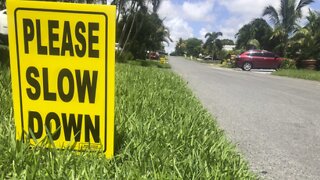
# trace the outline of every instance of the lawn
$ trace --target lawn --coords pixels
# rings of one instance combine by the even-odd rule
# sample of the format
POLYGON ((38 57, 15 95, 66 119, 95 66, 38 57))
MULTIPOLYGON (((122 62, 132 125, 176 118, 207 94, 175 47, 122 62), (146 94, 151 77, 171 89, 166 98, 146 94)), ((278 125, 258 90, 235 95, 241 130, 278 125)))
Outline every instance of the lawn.
POLYGON ((8 66, 0 66, 0 90, 1 96, 0 107, 0 179, 112 179, 116 178, 121 179, 256 179, 255 175, 249 170, 247 163, 226 138, 223 132, 217 126, 216 122, 195 97, 181 78, 167 69, 162 69, 155 67, 144 67, 132 64, 116 64, 116 92, 115 127, 116 131, 115 138, 115 157, 111 160, 106 160, 103 154, 93 153, 77 153, 67 150, 62 151, 54 149, 30 148, 28 144, 15 141, 15 131, 13 122, 10 83, 10 75, 8 66))
POLYGON ((296 78, 310 80, 320 81, 320 71, 304 70, 288 69, 284 69, 282 70, 276 71, 272 73, 273 75, 284 76, 296 78))

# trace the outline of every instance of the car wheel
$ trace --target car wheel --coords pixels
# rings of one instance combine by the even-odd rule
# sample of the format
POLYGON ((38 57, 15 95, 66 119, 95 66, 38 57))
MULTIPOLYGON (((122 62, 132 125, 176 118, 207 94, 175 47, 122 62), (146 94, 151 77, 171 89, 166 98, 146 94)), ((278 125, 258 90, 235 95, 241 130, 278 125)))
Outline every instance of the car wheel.
POLYGON ((250 71, 252 68, 252 64, 248 62, 245 62, 243 65, 242 69, 246 71, 250 71))

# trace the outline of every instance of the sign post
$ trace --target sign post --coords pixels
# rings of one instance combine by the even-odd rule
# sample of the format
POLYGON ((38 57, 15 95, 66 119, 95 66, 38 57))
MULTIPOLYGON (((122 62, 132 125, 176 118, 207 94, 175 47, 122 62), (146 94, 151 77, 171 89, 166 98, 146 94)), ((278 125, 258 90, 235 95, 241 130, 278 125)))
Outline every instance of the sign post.
POLYGON ((30 136, 30 143, 35 145, 46 139, 50 139, 56 148, 64 149, 71 148, 78 150, 103 151, 107 158, 112 158, 114 149, 114 114, 115 38, 115 7, 110 6, 47 2, 23 1, 8 1, 8 18, 10 54, 16 135, 17 140, 24 140, 30 136))

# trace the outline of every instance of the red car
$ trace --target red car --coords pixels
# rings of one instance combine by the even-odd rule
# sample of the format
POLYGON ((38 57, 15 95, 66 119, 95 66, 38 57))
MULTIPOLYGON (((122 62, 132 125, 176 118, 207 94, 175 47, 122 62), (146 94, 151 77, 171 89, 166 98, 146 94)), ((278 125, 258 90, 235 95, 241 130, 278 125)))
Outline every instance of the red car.
POLYGON ((236 63, 237 67, 241 68, 246 71, 250 71, 252 69, 278 69, 280 66, 282 60, 284 60, 284 58, 281 58, 275 54, 271 52, 263 50, 250 50, 245 52, 244 52, 237 56, 236 59, 236 63))
POLYGON ((154 60, 159 60, 160 56, 158 52, 150 52, 149 55, 149 59, 154 60))

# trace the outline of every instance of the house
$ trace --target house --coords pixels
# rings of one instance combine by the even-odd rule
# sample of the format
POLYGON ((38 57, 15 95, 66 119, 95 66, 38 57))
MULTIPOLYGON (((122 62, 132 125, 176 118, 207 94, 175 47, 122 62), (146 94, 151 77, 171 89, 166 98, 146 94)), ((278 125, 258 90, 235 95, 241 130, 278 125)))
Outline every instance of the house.
POLYGON ((223 48, 223 50, 229 51, 233 50, 236 46, 237 45, 224 45, 223 48))

